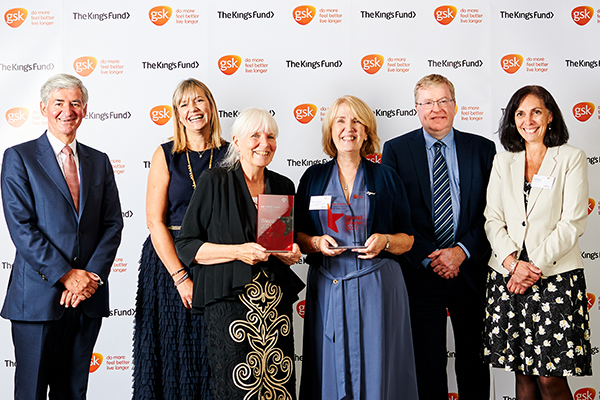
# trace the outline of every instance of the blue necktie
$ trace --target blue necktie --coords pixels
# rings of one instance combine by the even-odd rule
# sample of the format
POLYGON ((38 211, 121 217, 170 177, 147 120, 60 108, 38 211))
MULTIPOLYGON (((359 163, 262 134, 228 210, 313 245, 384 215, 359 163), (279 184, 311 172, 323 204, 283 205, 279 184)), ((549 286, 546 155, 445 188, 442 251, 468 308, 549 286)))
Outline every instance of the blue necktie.
POLYGON ((440 148, 445 145, 440 140, 434 143, 435 153, 433 169, 433 200, 434 222, 435 235, 439 249, 450 247, 454 241, 454 228, 450 184, 447 166, 446 162, 440 148))

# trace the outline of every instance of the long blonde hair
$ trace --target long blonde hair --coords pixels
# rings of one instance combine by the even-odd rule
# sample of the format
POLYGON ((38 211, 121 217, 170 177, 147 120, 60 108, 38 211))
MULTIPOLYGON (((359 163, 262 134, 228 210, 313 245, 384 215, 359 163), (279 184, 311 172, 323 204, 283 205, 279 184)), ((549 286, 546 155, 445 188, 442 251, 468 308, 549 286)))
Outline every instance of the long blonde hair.
POLYGON ((210 148, 218 148, 225 144, 225 140, 222 137, 222 130, 218 114, 218 110, 213 95, 207 86, 201 82, 193 78, 189 78, 179 83, 175 89, 172 97, 174 136, 171 138, 174 142, 172 152, 177 153, 184 152, 187 148, 186 127, 180 122, 178 108, 181 101, 184 96, 190 93, 195 93, 199 91, 203 92, 208 100, 211 109, 210 122, 210 133, 208 142, 210 148))

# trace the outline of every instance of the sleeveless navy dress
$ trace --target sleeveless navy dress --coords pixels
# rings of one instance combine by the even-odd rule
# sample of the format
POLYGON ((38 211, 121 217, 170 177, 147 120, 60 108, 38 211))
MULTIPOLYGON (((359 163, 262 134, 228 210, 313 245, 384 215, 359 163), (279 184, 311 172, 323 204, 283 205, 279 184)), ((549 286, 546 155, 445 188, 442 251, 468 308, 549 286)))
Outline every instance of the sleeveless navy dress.
MULTIPOLYGON (((204 337, 204 323, 202 315, 192 314, 185 307, 170 275, 156 253, 149 235, 143 246, 140 263, 134 323, 133 376, 133 399, 148 400, 188 400, 195 399, 212 400, 211 386, 204 337)), ((172 154, 173 141, 162 144, 170 176, 166 223, 175 238, 193 192, 186 153, 172 154)), ((196 181, 204 170, 209 168, 211 156, 210 149, 203 153, 189 152, 189 158, 196 181)), ((226 153, 228 143, 217 149, 213 149, 212 165, 213 169, 226 153)))

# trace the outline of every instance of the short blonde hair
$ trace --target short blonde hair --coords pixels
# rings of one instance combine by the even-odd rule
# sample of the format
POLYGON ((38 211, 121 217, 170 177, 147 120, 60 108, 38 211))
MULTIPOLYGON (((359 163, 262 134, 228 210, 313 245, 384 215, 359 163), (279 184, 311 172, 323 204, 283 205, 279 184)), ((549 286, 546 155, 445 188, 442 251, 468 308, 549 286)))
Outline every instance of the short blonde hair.
POLYGON ((190 78, 179 83, 175 89, 172 98, 174 133, 173 139, 174 143, 172 151, 174 153, 184 152, 187 148, 187 144, 186 129, 179 119, 179 115, 178 108, 181 101, 185 95, 202 91, 206 97, 209 103, 211 111, 210 122, 210 126, 209 147, 214 148, 218 148, 225 144, 225 140, 222 137, 222 131, 217 108, 213 95, 207 86, 194 78, 190 78))
POLYGON ((415 105, 417 101, 417 95, 419 90, 431 87, 446 85, 450 92, 453 101, 455 98, 455 90, 454 86, 450 80, 443 76, 438 74, 430 74, 420 79, 416 84, 414 89, 414 93, 415 105))
POLYGON ((380 148, 380 140, 377 134, 377 126, 374 114, 370 107, 362 100, 354 96, 348 95, 336 99, 327 111, 322 124, 322 143, 324 152, 331 157, 337 157, 337 150, 332 138, 332 128, 336 114, 342 104, 346 104, 360 123, 365 126, 365 131, 367 135, 367 139, 361 147, 360 153, 362 157, 378 152, 380 148))

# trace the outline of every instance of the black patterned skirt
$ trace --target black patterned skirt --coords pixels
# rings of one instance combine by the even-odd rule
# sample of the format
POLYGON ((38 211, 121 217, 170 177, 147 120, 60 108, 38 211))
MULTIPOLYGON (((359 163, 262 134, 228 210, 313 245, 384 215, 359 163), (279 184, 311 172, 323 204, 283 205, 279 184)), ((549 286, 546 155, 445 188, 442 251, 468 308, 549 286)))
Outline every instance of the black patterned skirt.
POLYGON ((589 319, 585 280, 583 269, 578 269, 547 277, 543 277, 522 295, 509 293, 506 286, 511 276, 501 274, 490 268, 487 284, 487 299, 484 338, 484 356, 492 367, 503 368, 508 371, 519 371, 525 375, 552 376, 583 376, 592 375, 589 319))
POLYGON ((296 399, 296 388, 294 368, 294 342, 292 326, 293 303, 291 296, 287 296, 280 287, 269 280, 266 272, 260 272, 254 276, 252 282, 245 287, 245 292, 235 300, 222 300, 206 306, 204 310, 206 343, 211 372, 213 395, 216 400, 259 399, 271 399, 292 400, 296 399))

